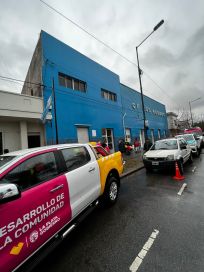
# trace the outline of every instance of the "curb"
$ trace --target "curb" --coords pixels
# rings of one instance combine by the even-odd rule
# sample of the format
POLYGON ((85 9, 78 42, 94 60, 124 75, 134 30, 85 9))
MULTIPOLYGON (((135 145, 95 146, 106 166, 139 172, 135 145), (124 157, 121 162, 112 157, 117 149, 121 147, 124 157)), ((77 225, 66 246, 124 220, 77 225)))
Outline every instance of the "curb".
POLYGON ((131 170, 125 173, 123 173, 120 177, 121 179, 131 174, 140 170, 144 168, 144 166, 142 166, 136 169, 132 170, 131 170))

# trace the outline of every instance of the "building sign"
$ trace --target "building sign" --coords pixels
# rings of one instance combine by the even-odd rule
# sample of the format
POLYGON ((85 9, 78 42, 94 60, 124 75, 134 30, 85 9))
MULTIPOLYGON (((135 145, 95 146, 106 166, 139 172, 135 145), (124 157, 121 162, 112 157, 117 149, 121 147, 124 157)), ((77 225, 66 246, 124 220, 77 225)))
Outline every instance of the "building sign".
MULTIPOLYGON (((153 109, 149 108, 151 107, 145 106, 144 107, 145 112, 148 112, 153 114, 157 116, 163 117, 167 115, 165 113, 158 110, 153 109)), ((131 105, 132 109, 133 109, 135 110, 140 108, 140 105, 135 103, 132 103, 131 105)))
POLYGON ((96 130, 92 130, 92 137, 96 137, 96 130))

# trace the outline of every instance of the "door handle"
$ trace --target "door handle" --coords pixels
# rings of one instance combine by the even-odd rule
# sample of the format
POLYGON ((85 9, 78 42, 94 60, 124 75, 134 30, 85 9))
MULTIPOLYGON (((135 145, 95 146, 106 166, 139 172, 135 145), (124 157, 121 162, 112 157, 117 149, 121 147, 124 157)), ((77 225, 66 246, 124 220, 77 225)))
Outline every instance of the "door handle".
POLYGON ((95 167, 91 167, 89 170, 89 172, 95 171, 95 167))
POLYGON ((49 191, 52 193, 63 188, 64 185, 62 184, 60 185, 59 185, 49 191))

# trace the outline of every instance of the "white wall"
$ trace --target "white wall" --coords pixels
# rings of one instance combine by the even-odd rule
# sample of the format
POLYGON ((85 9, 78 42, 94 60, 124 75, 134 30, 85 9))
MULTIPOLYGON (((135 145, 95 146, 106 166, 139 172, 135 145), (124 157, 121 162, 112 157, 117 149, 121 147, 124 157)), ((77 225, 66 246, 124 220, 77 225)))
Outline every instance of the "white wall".
POLYGON ((23 95, 16 93, 1 91, 0 89, 0 116, 15 117, 29 118, 40 119, 43 111, 43 102, 42 98, 23 95))
POLYGON ((2 132, 3 148, 4 149, 9 149, 9 151, 13 151, 21 149, 20 132, 19 122, 4 122, 0 121, 0 132, 2 132))
POLYGON ((40 135, 41 142, 41 146, 45 146, 45 137, 44 128, 43 124, 39 123, 32 122, 24 120, 15 121, 11 121, 7 119, 9 121, 0 121, 0 132, 2 132, 3 148, 4 149, 9 149, 9 151, 15 151, 20 149, 24 149, 28 148, 28 143, 27 136, 30 135, 40 135))

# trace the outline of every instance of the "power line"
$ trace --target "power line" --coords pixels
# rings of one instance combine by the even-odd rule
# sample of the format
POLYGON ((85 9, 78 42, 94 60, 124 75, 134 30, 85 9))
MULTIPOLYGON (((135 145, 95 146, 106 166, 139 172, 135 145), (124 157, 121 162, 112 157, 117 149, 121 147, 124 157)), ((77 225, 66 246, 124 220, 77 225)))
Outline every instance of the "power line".
MULTIPOLYGON (((87 34, 106 47, 111 50, 125 60, 135 66, 138 67, 138 65, 137 64, 126 57, 103 41, 91 33, 83 27, 79 25, 79 24, 75 22, 71 19, 66 16, 58 10, 44 1, 42 0, 39 1, 41 2, 49 8, 68 21, 87 34)), ((156 81, 154 80, 143 70, 143 72, 158 88, 172 100, 175 104, 175 102, 172 97, 169 96, 164 89, 160 87, 156 81)), ((176 101, 176 104, 179 106, 177 103, 176 101)))
POLYGON ((18 82, 32 84, 33 85, 42 86, 43 88, 44 85, 40 83, 36 83, 28 81, 26 81, 22 80, 9 77, 7 77, 0 75, 0 79, 7 80, 8 81, 12 81, 18 83, 18 82))

